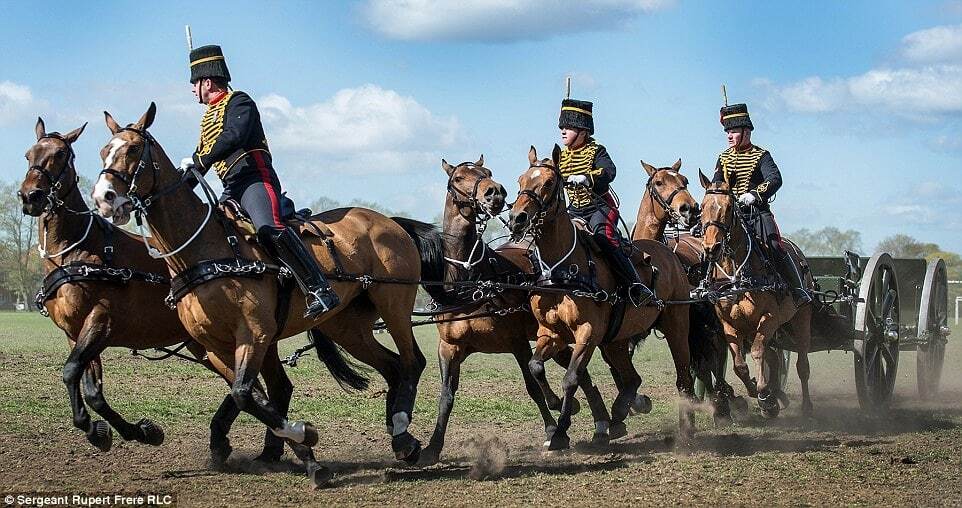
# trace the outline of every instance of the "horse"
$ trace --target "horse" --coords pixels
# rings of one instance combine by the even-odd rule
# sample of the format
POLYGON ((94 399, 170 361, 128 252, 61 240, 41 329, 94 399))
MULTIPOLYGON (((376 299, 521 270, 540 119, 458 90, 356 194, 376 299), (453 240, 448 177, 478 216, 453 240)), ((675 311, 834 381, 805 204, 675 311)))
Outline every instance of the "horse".
MULTIPOLYGON (((166 439, 162 427, 147 417, 131 424, 110 407, 104 395, 102 352, 108 347, 139 349, 168 347, 182 343, 201 365, 216 373, 201 345, 193 341, 173 310, 161 305, 169 290, 166 262, 149 257, 140 241, 127 232, 108 223, 87 206, 79 189, 72 145, 84 131, 86 124, 65 134, 46 132, 44 121, 39 117, 35 126, 37 142, 26 151, 28 169, 18 192, 24 214, 38 218, 38 235, 45 274, 45 283, 36 303, 66 335, 71 349, 63 369, 63 378, 70 399, 74 425, 85 432, 89 442, 101 451, 109 451, 112 446, 114 428, 123 439, 158 446, 166 439), (86 404, 106 420, 91 421, 86 404)), ((271 367, 263 373, 277 389, 271 398, 282 409, 289 405, 293 387, 280 362, 275 346, 267 352, 265 363, 271 367)), ((228 444, 226 435, 237 413, 233 399, 228 397, 212 427, 211 444, 228 444)), ((317 329, 314 338, 319 357, 340 378, 339 353, 324 343, 323 329, 317 329)), ((284 442, 269 431, 265 433, 265 446, 258 459, 262 461, 277 461, 283 452, 284 442)))
MULTIPOLYGON (((531 363, 536 367, 568 344, 573 344, 573 353, 561 386, 564 396, 556 432, 551 436, 549 449, 554 450, 570 447, 567 431, 570 426, 571 404, 579 375, 585 370, 595 348, 600 348, 604 359, 617 374, 615 378, 619 393, 612 406, 612 423, 622 423, 628 414, 628 407, 641 381, 628 356, 628 339, 639 335, 646 336, 654 326, 665 333, 676 369, 676 387, 683 398, 690 400, 693 394, 693 382, 690 372, 688 305, 658 305, 634 307, 618 291, 618 278, 606 259, 597 259, 600 252, 585 233, 580 233, 566 210, 563 183, 559 170, 560 148, 555 145, 551 158, 539 160, 534 146, 528 152, 529 167, 519 178, 520 191, 509 215, 509 227, 515 240, 532 237, 540 265, 546 268, 541 278, 556 284, 534 289, 530 298, 531 309, 538 323, 538 341, 531 363)), ((638 241, 633 245, 644 257, 635 256, 634 262, 641 277, 661 298, 682 301, 689 299, 689 285, 683 268, 674 254, 663 244, 653 241, 638 241)), ((693 432, 694 416, 691 404, 679 404, 679 425, 685 436, 693 432)))
MULTIPOLYGON (((761 247, 754 245, 754 234, 747 225, 738 208, 737 200, 728 184, 721 182, 713 183, 699 171, 700 183, 705 190, 701 220, 705 258, 709 264, 706 281, 733 287, 737 292, 718 301, 715 310, 723 326, 723 332, 734 355, 734 370, 743 379, 748 378, 748 367, 744 358, 743 345, 750 344, 751 355, 757 367, 757 401, 763 417, 776 417, 780 410, 776 374, 781 365, 780 355, 769 346, 775 332, 784 325, 789 325, 798 352, 796 367, 802 390, 802 415, 812 415, 813 408, 808 385, 810 367, 807 355, 811 346, 811 323, 812 307, 808 305, 796 308, 792 297, 786 289, 777 290, 770 286, 759 289, 748 287, 746 292, 738 286, 751 275, 760 276, 771 271, 761 253, 761 247)), ((806 263, 804 255, 798 247, 785 240, 786 247, 795 262, 802 266, 806 263)), ((811 275, 806 273, 806 283, 812 285, 811 275)))
MULTIPOLYGON (((484 295, 474 286, 454 287, 450 289, 434 284, 425 284, 425 289, 445 312, 436 315, 439 337, 438 356, 442 381, 436 425, 429 444, 421 454, 421 464, 433 464, 439 460, 460 377, 461 364, 473 353, 512 353, 520 367, 527 393, 537 406, 545 425, 546 435, 549 439, 558 425, 550 411, 561 409, 561 400, 547 384, 541 385, 527 368, 531 357, 530 340, 536 336, 537 323, 528 309, 528 294, 514 289, 484 295)), ((518 284, 527 280, 532 270, 527 248, 510 242, 491 250, 483 240, 482 235, 489 219, 501 212, 505 203, 506 192, 503 186, 495 181, 482 156, 477 162, 452 165, 442 159, 441 166, 448 178, 443 217, 443 252, 435 253, 432 273, 423 275, 427 280, 451 282, 489 281, 518 284)), ((586 372, 579 383, 587 399, 597 426, 592 441, 598 444, 627 435, 626 431, 611 433, 609 427, 610 416, 600 393, 586 372)), ((566 367, 571 350, 567 347, 554 358, 566 367)), ((573 414, 578 411, 576 400, 573 414)))
MULTIPOLYGON (((688 179, 680 171, 683 162, 679 159, 671 166, 657 168, 643 161, 640 162, 648 177, 632 231, 631 240, 655 240, 665 243, 673 250, 688 272, 690 284, 698 284, 702 278, 703 252, 701 241, 689 233, 665 234, 666 226, 671 223, 680 228, 687 229, 698 223, 701 207, 688 190, 688 179)), ((690 336, 710 338, 705 348, 690 346, 693 355, 691 361, 696 379, 702 383, 712 398, 715 423, 724 423, 730 418, 729 399, 735 396, 733 389, 725 380, 727 352, 727 345, 713 307, 709 302, 691 304, 690 326, 702 328, 701 332, 690 336), (696 356, 700 351, 707 354, 696 356)), ((754 398, 754 384, 745 379, 751 394, 754 398)), ((744 399, 737 398, 746 406, 744 399)))
MULTIPOLYGON (((363 344, 374 341, 372 330, 356 323, 356 315, 341 312, 355 305, 368 319, 374 312, 382 318, 398 349, 399 363, 385 368, 389 384, 386 421, 396 459, 415 462, 422 446, 408 431, 419 381, 426 362, 414 338, 410 320, 421 270, 419 248, 400 224, 374 211, 362 208, 340 208, 313 216, 305 223, 303 240, 326 272, 331 273, 341 304, 313 320, 303 318, 303 298, 286 298, 278 276, 282 273, 259 245, 237 241, 237 228, 220 214, 211 191, 198 173, 179 174, 158 142, 147 132, 157 113, 153 102, 137 122, 122 128, 107 111, 103 114, 112 137, 100 153, 105 165, 92 193, 100 214, 125 224, 135 210, 139 223, 145 221, 159 248, 153 255, 164 257, 176 282, 196 273, 215 273, 198 284, 187 282, 176 304, 178 315, 192 337, 204 346, 215 368, 232 382, 230 394, 240 409, 251 414, 288 443, 304 463, 314 486, 325 486, 333 474, 315 460, 312 448, 320 439, 316 428, 308 422, 289 420, 253 388, 271 343, 329 321, 334 329, 344 328, 346 333, 361 334, 363 344), (209 202, 205 205, 187 183, 191 175, 202 187, 209 202), (381 280, 404 283, 376 283, 381 280)), ((371 355, 389 356, 377 349, 371 355)))

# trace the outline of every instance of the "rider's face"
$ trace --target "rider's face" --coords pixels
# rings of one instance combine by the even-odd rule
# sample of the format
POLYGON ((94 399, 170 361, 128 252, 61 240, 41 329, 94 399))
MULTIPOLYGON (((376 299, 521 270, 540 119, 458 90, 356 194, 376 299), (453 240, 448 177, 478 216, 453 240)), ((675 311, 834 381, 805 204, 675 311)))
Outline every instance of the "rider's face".
POLYGON ((211 93, 211 87, 212 83, 210 79, 200 79, 192 84, 192 92, 199 104, 207 104, 211 93))
POLYGON ((570 148, 579 146, 584 143, 584 137, 581 133, 587 133, 587 131, 566 127, 560 129, 561 138, 562 142, 566 147, 570 148))
POLYGON ((750 141, 750 131, 746 128, 742 127, 740 128, 730 129, 726 130, 728 143, 728 147, 745 147, 750 141))

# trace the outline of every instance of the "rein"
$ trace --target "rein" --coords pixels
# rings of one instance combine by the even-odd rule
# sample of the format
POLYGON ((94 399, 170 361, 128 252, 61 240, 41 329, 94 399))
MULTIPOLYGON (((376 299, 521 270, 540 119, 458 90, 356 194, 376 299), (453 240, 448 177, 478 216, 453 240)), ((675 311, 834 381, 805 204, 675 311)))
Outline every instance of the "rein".
POLYGON ((468 255, 468 259, 463 261, 445 256, 444 260, 466 270, 470 270, 484 260, 484 254, 488 247, 483 241, 483 234, 487 227, 487 222, 493 216, 478 202, 477 193, 481 183, 485 180, 490 178, 490 171, 483 167, 467 162, 458 165, 457 168, 464 167, 482 169, 488 172, 488 176, 481 176, 475 181, 471 194, 467 194, 453 185, 453 172, 447 183, 447 192, 452 198, 452 202, 459 207, 459 214, 461 209, 468 208, 474 212, 475 216, 473 220, 477 238, 468 255), (479 246, 481 247, 478 259, 473 260, 479 246), (467 200, 458 200, 459 195, 467 200))
POLYGON ((677 194, 683 191, 687 191, 687 184, 675 189, 665 198, 654 188, 653 181, 658 172, 669 170, 671 168, 658 168, 650 176, 646 184, 646 190, 653 202, 658 204, 668 216, 670 222, 677 224, 686 224, 683 217, 670 205, 677 194))
MULTIPOLYGON (((706 195, 721 195, 728 196, 733 202, 731 209, 731 219, 727 222, 713 220, 703 223, 703 234, 707 232, 709 227, 716 227, 725 233, 719 250, 721 258, 713 260, 706 255, 706 261, 713 263, 715 268, 723 274, 728 282, 734 282, 743 272, 751 256, 753 249, 752 235, 745 224, 745 222, 737 212, 733 192, 717 189, 706 189, 706 195), (728 274, 721 265, 720 261, 727 258, 732 260, 733 264, 736 262, 731 244, 734 223, 736 219, 744 232, 747 244, 745 257, 737 267, 732 274, 728 274)), ((704 283, 710 282, 711 272, 706 270, 704 283)))
POLYGON ((557 178, 556 188, 549 195, 555 197, 550 203, 531 190, 523 189, 518 192, 518 197, 527 196, 538 205, 538 211, 525 230, 522 236, 530 236, 534 255, 539 263, 539 269, 543 271, 545 277, 550 279, 552 272, 564 263, 575 252, 578 242, 577 228, 569 215, 568 219, 572 226, 573 234, 572 245, 566 254, 554 264, 550 266, 544 262, 539 248, 536 243, 542 234, 541 228, 548 213, 563 204, 563 188, 561 175, 555 166, 540 162, 529 166, 528 170, 535 168, 550 168, 557 178))
POLYGON ((65 206, 65 199, 78 189, 79 178, 74 165, 75 154, 70 143, 57 133, 49 133, 42 136, 37 140, 46 139, 54 139, 63 143, 68 153, 66 168, 72 170, 75 176, 64 194, 59 194, 63 186, 62 180, 67 173, 64 169, 55 177, 41 165, 30 165, 28 172, 35 171, 41 174, 47 181, 49 185, 45 198, 47 203, 43 210, 44 214, 54 214, 61 210, 73 215, 88 215, 89 217, 85 231, 81 238, 58 252, 51 254, 46 250, 47 240, 47 216, 41 222, 41 238, 37 246, 38 251, 43 259, 49 259, 64 255, 77 247, 87 239, 94 221, 92 210, 82 211, 74 210, 65 206))

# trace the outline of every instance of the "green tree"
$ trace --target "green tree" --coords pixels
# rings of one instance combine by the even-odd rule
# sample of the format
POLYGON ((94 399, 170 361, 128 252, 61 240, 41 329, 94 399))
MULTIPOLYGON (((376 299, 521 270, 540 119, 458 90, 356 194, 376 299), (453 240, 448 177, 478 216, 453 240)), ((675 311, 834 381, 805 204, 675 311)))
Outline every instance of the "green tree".
POLYGON ((854 230, 848 230, 842 231, 835 227, 827 227, 817 230, 811 230, 804 228, 796 231, 787 236, 808 256, 841 256, 846 250, 858 253, 862 250, 861 234, 854 230))
MULTIPOLYGON (((22 213, 20 202, 16 195, 17 186, 13 184, 1 184, 0 189, 0 286, 14 293, 19 302, 28 303, 42 280, 42 268, 39 254, 35 248, 36 240, 36 219, 22 213)), ((28 304, 27 309, 33 308, 28 304)))

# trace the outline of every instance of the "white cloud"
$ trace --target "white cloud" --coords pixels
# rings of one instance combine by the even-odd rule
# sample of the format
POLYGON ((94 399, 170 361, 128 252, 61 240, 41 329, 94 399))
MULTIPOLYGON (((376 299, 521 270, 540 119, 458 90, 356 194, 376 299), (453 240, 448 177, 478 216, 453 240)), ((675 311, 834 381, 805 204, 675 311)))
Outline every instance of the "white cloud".
POLYGON ((35 99, 31 90, 28 86, 22 85, 9 81, 2 81, 0 84, 0 126, 11 125, 17 121, 29 116, 34 117, 39 115, 39 110, 45 108, 45 102, 35 99))
POLYGON ((294 106, 284 97, 274 94, 267 95, 259 101, 259 107, 271 133, 270 144, 276 148, 301 150, 326 154, 342 154, 362 152, 382 152, 397 153, 414 150, 435 149, 450 145, 459 137, 460 129, 457 118, 436 116, 413 98, 403 96, 394 91, 368 84, 360 87, 339 90, 329 101, 301 106, 294 106))
POLYGON ((637 16, 672 6, 675 0, 582 0, 575 2, 564 0, 462 0, 458 1, 440 0, 367 0, 362 7, 362 15, 372 29, 390 38, 404 40, 439 40, 502 41, 544 39, 560 34, 618 29, 637 16))
POLYGON ((951 229, 958 229, 962 223, 957 217, 957 212, 962 203, 962 195, 958 189, 944 182, 928 181, 922 181, 909 188, 890 197, 881 205, 885 214, 902 224, 921 226, 936 226, 951 229))
POLYGON ((934 27, 914 32, 905 36, 902 40, 902 53, 905 58, 913 61, 926 63, 939 62, 951 62, 958 63, 962 62, 962 25, 951 26, 947 25, 934 27))

